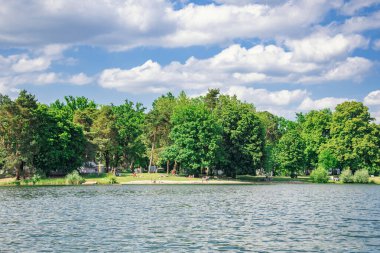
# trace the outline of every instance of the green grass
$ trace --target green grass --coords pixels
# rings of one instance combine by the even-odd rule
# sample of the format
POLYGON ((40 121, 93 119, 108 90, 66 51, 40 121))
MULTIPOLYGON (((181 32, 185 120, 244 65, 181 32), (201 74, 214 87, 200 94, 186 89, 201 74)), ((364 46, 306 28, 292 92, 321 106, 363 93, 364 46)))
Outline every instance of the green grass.
POLYGON ((377 184, 380 184, 380 176, 372 178, 370 176, 369 181, 371 183, 377 184))
MULTIPOLYGON (((310 183, 312 182, 309 176, 300 176, 296 178, 293 178, 282 176, 271 177, 271 182, 284 182, 282 183, 290 182, 288 183, 295 182, 299 182, 310 183)), ((241 176, 237 176, 237 179, 242 181, 257 182, 265 182, 265 177, 263 176, 259 176, 243 175, 239 175, 241 176)))
MULTIPOLYGON (((151 181, 155 180, 176 181, 201 181, 201 178, 190 178, 179 176, 168 175, 165 173, 144 173, 139 175, 135 177, 130 173, 122 173, 121 176, 116 177, 117 183, 126 183, 134 181, 142 181, 146 180, 151 181)), ((109 179, 108 174, 105 173, 97 175, 98 174, 85 175, 83 176, 87 182, 95 182, 98 184, 109 184, 109 179)), ((67 185, 65 177, 61 177, 59 178, 44 178, 39 181, 34 185, 45 185, 49 186, 58 185, 67 185)), ((5 180, 0 181, 0 185, 7 186, 16 185, 15 179, 8 178, 5 180)), ((32 183, 27 181, 21 180, 19 185, 32 185, 32 183)))
MULTIPOLYGON (((189 181, 197 181, 201 182, 201 178, 190 178, 179 176, 168 175, 165 173, 145 173, 138 175, 140 176, 135 177, 130 173, 122 173, 121 176, 116 177, 118 183, 126 183, 136 181, 151 181, 155 180, 174 181, 180 182, 189 181)), ((270 182, 285 183, 312 183, 310 177, 306 176, 301 176, 297 178, 294 178, 279 176, 277 177, 272 177, 270 182)), ((63 177, 59 178, 44 178, 37 182, 36 185, 43 186, 66 185, 66 179, 63 177)), ((95 174, 91 175, 85 175, 84 177, 87 182, 95 182, 98 184, 109 184, 108 174, 104 173, 99 175, 95 174)), ((265 177, 261 176, 239 175, 235 181, 258 183, 265 183, 265 177)), ((0 180, 0 186, 9 186, 16 185, 14 178, 8 178, 0 180)), ((370 182, 376 184, 380 184, 380 177, 373 177, 375 178, 370 178, 370 182)), ((25 181, 21 180, 19 185, 32 185, 32 182, 25 181)), ((329 183, 341 183, 337 182, 329 181, 329 183)), ((233 179, 223 179, 226 180, 235 180, 233 179)))

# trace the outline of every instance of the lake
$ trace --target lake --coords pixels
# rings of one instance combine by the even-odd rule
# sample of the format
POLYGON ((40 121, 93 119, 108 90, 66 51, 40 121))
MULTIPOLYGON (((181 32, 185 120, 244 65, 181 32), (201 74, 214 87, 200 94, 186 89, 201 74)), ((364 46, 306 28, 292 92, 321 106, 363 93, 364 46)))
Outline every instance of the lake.
POLYGON ((0 252, 212 252, 216 251, 237 252, 253 251, 262 252, 380 252, 380 187, 375 185, 355 185, 275 184, 273 185, 153 185, 137 185, 57 187, 0 187, 0 252))

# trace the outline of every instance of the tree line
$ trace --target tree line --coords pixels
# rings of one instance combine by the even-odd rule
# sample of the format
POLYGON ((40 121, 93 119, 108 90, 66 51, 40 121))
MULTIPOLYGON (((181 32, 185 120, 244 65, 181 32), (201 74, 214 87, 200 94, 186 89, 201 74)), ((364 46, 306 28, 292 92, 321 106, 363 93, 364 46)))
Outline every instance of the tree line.
POLYGON ((234 96, 223 95, 216 89, 210 89, 205 96, 190 98, 183 91, 176 97, 170 93, 157 97, 149 111, 140 103, 134 103, 128 100, 120 105, 100 105, 85 97, 76 97, 68 96, 49 105, 39 103, 35 97, 26 91, 21 91, 16 99, 0 94, 0 172, 4 175, 12 175, 18 178, 36 174, 49 176, 68 173, 91 161, 104 164, 108 171, 119 169, 133 169, 140 166, 146 168, 153 165, 165 168, 167 172, 174 170, 184 175, 195 175, 204 174, 215 175, 219 173, 229 177, 245 174, 254 175, 259 174, 283 175, 294 176, 308 173, 315 168, 334 169, 365 169, 377 176, 380 172, 380 126, 375 123, 366 106, 359 102, 350 101, 338 105, 333 112, 328 109, 299 113, 294 121, 265 112, 256 111, 255 105, 241 101, 234 96))

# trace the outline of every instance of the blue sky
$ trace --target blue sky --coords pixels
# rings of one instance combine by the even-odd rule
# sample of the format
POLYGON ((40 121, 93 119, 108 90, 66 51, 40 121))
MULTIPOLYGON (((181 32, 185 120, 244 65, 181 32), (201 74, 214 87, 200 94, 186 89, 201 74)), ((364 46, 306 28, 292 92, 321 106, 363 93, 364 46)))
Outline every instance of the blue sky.
POLYGON ((86 96, 100 103, 121 103, 125 99, 142 102, 148 107, 157 96, 170 91, 176 94, 183 90, 191 96, 203 95, 210 88, 218 88, 225 94, 235 94, 241 99, 255 104, 258 110, 265 110, 289 118, 294 118, 295 112, 334 107, 339 103, 348 100, 362 101, 369 107, 373 117, 380 123, 380 0, 295 0, 291 1, 269 0, 199 0, 195 1, 155 0, 82 0, 29 0, 0 0, 0 92, 15 97, 20 89, 26 89, 35 94, 40 102, 49 103, 66 95, 86 96))

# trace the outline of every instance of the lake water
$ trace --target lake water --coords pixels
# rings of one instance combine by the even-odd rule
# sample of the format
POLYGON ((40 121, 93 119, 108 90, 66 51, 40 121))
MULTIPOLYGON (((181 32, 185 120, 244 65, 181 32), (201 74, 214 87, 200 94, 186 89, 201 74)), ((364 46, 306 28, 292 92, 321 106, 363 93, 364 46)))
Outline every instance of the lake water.
POLYGON ((285 185, 281 185, 227 186, 196 185, 112 186, 47 187, 14 187, 0 188, 0 252, 212 252, 216 251, 237 252, 251 251, 260 252, 380 252, 380 186, 372 185, 285 185))

